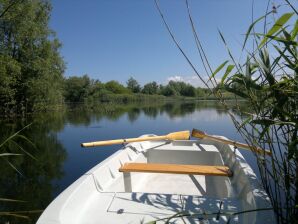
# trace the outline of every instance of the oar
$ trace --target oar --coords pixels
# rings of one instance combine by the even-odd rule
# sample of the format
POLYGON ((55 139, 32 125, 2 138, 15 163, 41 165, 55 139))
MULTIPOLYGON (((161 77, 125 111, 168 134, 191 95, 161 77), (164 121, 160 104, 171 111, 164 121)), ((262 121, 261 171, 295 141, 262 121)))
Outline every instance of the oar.
POLYGON ((190 137, 190 132, 188 131, 182 131, 178 132, 175 132, 167 134, 168 135, 158 136, 145 137, 137 138, 120 139, 112 140, 100 141, 84 143, 81 144, 82 147, 86 147, 103 146, 107 145, 120 144, 127 143, 144 141, 155 140, 188 140, 190 137))
POLYGON ((202 131, 195 129, 193 129, 192 132, 191 136, 193 137, 200 138, 215 140, 216 141, 231 145, 236 146, 240 148, 249 149, 258 153, 263 154, 264 152, 269 155, 273 154, 270 151, 266 150, 263 149, 258 147, 252 146, 250 146, 246 144, 230 140, 220 138, 215 136, 209 135, 202 131))

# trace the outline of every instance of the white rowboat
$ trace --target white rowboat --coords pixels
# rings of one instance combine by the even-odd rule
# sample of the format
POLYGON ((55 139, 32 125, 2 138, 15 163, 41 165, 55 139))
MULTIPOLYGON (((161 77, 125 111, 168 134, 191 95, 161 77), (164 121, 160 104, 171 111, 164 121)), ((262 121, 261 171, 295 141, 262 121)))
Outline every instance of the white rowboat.
MULTIPOLYGON (((165 218, 157 223, 163 223, 171 216, 184 214, 184 217, 173 217, 169 223, 226 223, 230 218, 230 223, 275 223, 274 212, 270 209, 272 206, 268 197, 258 181, 256 176, 239 151, 232 146, 208 139, 199 140, 159 140, 130 143, 87 172, 64 191, 47 207, 38 220, 37 224, 72 224, 145 223, 165 218), (207 166, 211 166, 221 171, 220 167, 228 167, 227 175, 219 175, 220 173, 201 175, 197 175, 198 169, 193 173, 188 173, 193 165, 195 169, 207 166), (131 163, 146 164, 138 170, 128 170, 131 163), (154 164, 160 167, 168 166, 173 172, 159 172, 154 164), (186 169, 180 174, 176 174, 176 170, 182 170, 186 169), (243 213, 237 214, 242 211, 248 211, 243 213), (119 172, 120 167, 124 170, 119 172)), ((147 137, 155 135, 146 135, 140 137, 147 137)))

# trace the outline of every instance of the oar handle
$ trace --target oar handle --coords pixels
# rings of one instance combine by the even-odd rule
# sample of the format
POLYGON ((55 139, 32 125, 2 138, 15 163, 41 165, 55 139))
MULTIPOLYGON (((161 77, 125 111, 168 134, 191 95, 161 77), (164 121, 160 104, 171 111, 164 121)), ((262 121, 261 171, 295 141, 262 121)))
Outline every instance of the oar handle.
POLYGON ((84 143, 81 144, 82 147, 89 147, 102 146, 118 144, 121 144, 133 142, 137 142, 153 140, 163 140, 167 139, 167 136, 165 135, 163 136, 154 136, 138 138, 119 139, 113 140, 99 141, 84 143))

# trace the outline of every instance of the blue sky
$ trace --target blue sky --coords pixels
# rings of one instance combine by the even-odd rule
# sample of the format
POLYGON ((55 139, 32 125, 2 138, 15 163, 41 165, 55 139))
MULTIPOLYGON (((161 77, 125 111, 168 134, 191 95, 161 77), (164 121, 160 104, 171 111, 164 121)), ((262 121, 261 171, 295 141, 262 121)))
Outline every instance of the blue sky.
MULTIPOLYGON (((154 0, 52 0, 53 9, 51 17, 50 26, 56 33, 63 45, 61 53, 65 60, 67 65, 65 76, 88 74, 92 78, 105 82, 111 80, 116 80, 124 84, 131 75, 142 84, 151 81, 156 81, 160 83, 165 83, 170 79, 180 79, 200 86, 199 81, 170 38, 155 7, 154 0)), ((222 31, 234 54, 239 58, 243 36, 252 20, 252 0, 189 0, 192 14, 200 37, 211 63, 214 69, 229 57, 220 39, 217 29, 222 31)), ((176 37, 204 77, 204 71, 197 52, 188 19, 184 0, 160 0, 160 5, 176 37)), ((254 0, 254 17, 257 18, 265 13, 267 4, 266 0, 254 0)), ((285 2, 281 0, 273 1, 275 5, 285 2)))

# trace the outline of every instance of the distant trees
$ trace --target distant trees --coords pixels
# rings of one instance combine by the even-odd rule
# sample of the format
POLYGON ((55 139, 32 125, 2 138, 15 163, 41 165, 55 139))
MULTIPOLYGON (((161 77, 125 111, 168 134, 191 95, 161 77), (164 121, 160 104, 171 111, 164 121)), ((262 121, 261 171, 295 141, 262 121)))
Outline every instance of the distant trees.
POLYGON ((155 82, 151 82, 146 84, 145 84, 142 90, 142 93, 152 95, 154 95, 158 93, 158 87, 159 87, 157 83, 155 82))
POLYGON ((195 97, 196 95, 196 90, 192 85, 179 81, 181 82, 170 81, 167 86, 166 86, 162 89, 161 93, 166 96, 184 96, 195 97))
POLYGON ((121 84, 118 82, 113 80, 108 82, 105 85, 105 89, 111 92, 111 93, 118 94, 123 94, 131 92, 121 84))
POLYGON ((73 102, 83 102, 85 98, 87 98, 91 89, 91 82, 90 78, 86 75, 85 75, 81 77, 73 76, 75 77, 70 77, 67 79, 65 79, 65 86, 64 90, 65 90, 64 96, 66 100, 66 101, 73 102))
POLYGON ((162 87, 161 92, 162 95, 167 96, 173 96, 177 95, 177 92, 176 91, 172 86, 168 85, 164 87, 162 87))
POLYGON ((26 111, 33 111, 38 109, 42 109, 51 104, 61 104, 63 101, 62 90, 64 63, 59 53, 59 49, 61 45, 48 25, 50 16, 51 8, 50 1, 44 0, 29 1, 31 0, 16 1, 12 6, 11 1, 0 0, 0 83, 0 109, 3 113, 26 111))
POLYGON ((141 87, 139 83, 134 78, 130 77, 127 82, 126 85, 127 83, 127 87, 130 91, 131 89, 131 92, 135 93, 139 93, 141 91, 141 87))
POLYGON ((118 101, 127 102, 131 99, 137 99, 131 97, 133 95, 138 95, 138 100, 142 99, 142 95, 161 95, 169 97, 173 96, 194 97, 200 97, 202 98, 207 97, 211 94, 210 90, 205 89, 200 87, 196 88, 189 84, 179 81, 181 82, 170 81, 166 86, 158 85, 155 81, 147 83, 142 88, 138 82, 134 78, 130 77, 126 83, 128 85, 125 87, 120 83, 114 80, 104 83, 97 80, 90 79, 87 74, 81 77, 74 76, 64 80, 64 93, 65 101, 70 102, 79 102, 92 101, 103 102, 118 101))

